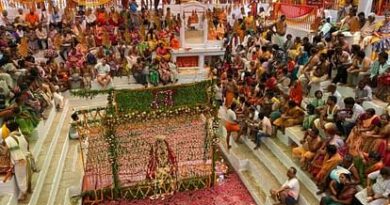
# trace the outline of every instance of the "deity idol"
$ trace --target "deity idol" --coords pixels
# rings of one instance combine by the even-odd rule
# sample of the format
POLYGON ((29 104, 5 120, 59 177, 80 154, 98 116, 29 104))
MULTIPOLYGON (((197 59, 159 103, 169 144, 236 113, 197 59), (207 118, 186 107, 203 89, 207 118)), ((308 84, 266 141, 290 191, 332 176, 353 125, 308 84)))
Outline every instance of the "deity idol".
POLYGON ((173 193, 176 189, 176 181, 175 183, 178 167, 177 162, 173 152, 164 136, 160 135, 161 136, 156 136, 156 142, 151 146, 149 163, 147 169, 146 178, 152 180, 155 186, 155 193, 152 197, 153 199, 156 198, 164 197, 164 194, 173 193))

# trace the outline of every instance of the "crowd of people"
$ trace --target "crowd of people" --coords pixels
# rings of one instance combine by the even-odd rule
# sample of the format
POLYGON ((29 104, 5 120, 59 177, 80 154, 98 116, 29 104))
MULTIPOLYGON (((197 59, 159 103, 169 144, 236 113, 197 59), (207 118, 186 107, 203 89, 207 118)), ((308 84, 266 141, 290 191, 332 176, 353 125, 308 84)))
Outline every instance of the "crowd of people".
MULTIPOLYGON (((356 8, 347 0, 336 24, 332 24, 330 18, 324 16, 321 25, 313 39, 287 34, 287 17, 283 15, 272 23, 267 19, 263 8, 246 13, 242 8, 240 15, 230 15, 227 10, 210 10, 200 19, 195 11, 188 20, 188 29, 196 29, 194 25, 204 18, 208 19, 210 39, 223 40, 224 56, 211 64, 210 75, 217 80, 215 100, 226 108, 227 147, 230 148, 231 133, 237 132, 236 141, 246 134, 256 142, 255 150, 261 148, 262 138, 275 136, 278 130, 284 131, 288 127, 301 125, 305 132, 301 145, 292 150, 293 156, 298 159, 303 169, 308 171, 317 183, 321 192, 325 191, 329 195, 322 200, 321 204, 351 204, 358 184, 367 185, 371 202, 385 200, 384 191, 388 191, 388 187, 377 188, 368 180, 367 184, 364 180, 380 177, 388 184, 390 160, 388 141, 390 130, 388 113, 378 116, 373 109, 363 109, 362 104, 376 97, 388 102, 390 94, 390 61, 389 57, 390 35, 390 13, 385 13, 385 19, 377 22, 374 14, 356 13, 356 8), (356 96, 343 98, 336 88, 342 83, 355 87, 356 96), (321 83, 327 80, 333 81, 324 91, 321 87, 321 83), (365 51, 370 44, 373 48, 369 57, 365 51), (353 35, 353 45, 345 39, 353 35)), ((11 151, 11 163, 21 191, 20 200, 24 199, 28 189, 25 185, 28 181, 29 164, 34 164, 28 149, 24 147, 40 119, 46 118, 44 111, 52 105, 61 110, 64 102, 60 92, 77 88, 91 88, 94 81, 103 89, 108 88, 115 76, 133 76, 136 82, 146 87, 178 82, 178 68, 172 57, 172 50, 180 48, 179 32, 183 19, 179 14, 173 15, 168 7, 164 13, 162 9, 149 10, 145 7, 139 8, 134 0, 125 9, 107 8, 88 9, 68 7, 61 11, 54 7, 27 11, 19 10, 15 18, 10 18, 5 9, 0 18, 0 101, 1 135, 6 147, 11 151), (18 136, 26 136, 26 143, 18 136)), ((270 193, 285 204, 297 203, 299 187, 294 189, 294 195, 280 197, 282 192, 297 185, 294 179, 297 169, 291 168, 288 173, 290 181, 281 190, 274 190, 270 193)), ((3 169, 4 174, 11 169, 3 169)))
MULTIPOLYGON (((299 162, 301 169, 309 173, 318 186, 318 194, 327 193, 321 200, 322 205, 339 204, 354 204, 358 203, 354 195, 358 193, 358 185, 367 186, 366 196, 361 199, 371 204, 386 204, 390 190, 388 172, 390 168, 390 151, 388 144, 390 134, 389 113, 379 114, 373 108, 365 109, 362 104, 376 97, 389 103, 390 73, 389 44, 390 12, 385 12, 385 20, 375 21, 375 14, 369 14, 366 19, 364 12, 357 14, 354 6, 346 5, 344 14, 336 24, 331 24, 330 18, 325 17, 312 40, 306 37, 294 36, 287 33, 287 20, 283 15, 272 24, 259 24, 253 27, 246 27, 243 23, 240 28, 246 35, 241 44, 234 44, 237 31, 227 25, 227 35, 225 41, 226 52, 222 60, 215 63, 212 71, 219 84, 214 88, 217 92, 216 101, 226 109, 225 119, 225 127, 227 131, 227 149, 231 148, 232 133, 235 133, 235 141, 239 143, 242 137, 247 136, 255 142, 255 149, 260 149, 263 137, 275 137, 279 129, 284 134, 286 128, 299 125, 305 132, 299 146, 292 148, 292 154, 299 162), (338 90, 340 86, 353 87, 355 96, 343 97, 338 90), (367 53, 367 45, 372 45, 372 56, 367 53), (323 87, 323 81, 331 81, 329 86, 323 87), (348 43, 347 38, 353 38, 353 43, 348 43), (371 181, 377 179, 375 184, 371 181)), ((271 195, 282 204, 297 204, 299 187, 295 181, 296 169, 292 168, 288 172, 289 180, 279 189, 271 190, 271 195)), ((242 22, 246 22, 246 18, 250 18, 251 13, 243 16, 242 22)))

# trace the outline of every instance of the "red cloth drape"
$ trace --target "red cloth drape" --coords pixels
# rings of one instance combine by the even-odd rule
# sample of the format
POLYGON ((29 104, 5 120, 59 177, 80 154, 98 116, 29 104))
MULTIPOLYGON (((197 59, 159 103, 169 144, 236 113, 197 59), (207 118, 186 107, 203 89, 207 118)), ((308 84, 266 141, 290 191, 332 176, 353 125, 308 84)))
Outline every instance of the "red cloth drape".
POLYGON ((198 56, 187 56, 183 57, 177 57, 176 62, 177 66, 180 67, 196 67, 198 66, 198 62, 199 58, 198 56))
POLYGON ((304 16, 309 14, 317 7, 311 6, 300 5, 286 4, 276 4, 275 6, 275 10, 276 12, 280 12, 286 16, 288 18, 296 18, 304 16))

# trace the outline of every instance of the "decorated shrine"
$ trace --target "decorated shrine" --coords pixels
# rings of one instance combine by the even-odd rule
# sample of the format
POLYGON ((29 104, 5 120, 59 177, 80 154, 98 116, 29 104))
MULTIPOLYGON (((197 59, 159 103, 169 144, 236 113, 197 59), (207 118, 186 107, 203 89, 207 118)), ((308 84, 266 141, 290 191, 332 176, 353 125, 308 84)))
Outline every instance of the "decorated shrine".
MULTIPOLYGON (((153 199, 164 197, 182 191, 211 187, 214 182, 214 161, 216 137, 213 130, 218 126, 214 123, 215 109, 210 100, 212 95, 211 80, 196 83, 137 90, 114 90, 100 91, 108 94, 108 107, 79 111, 80 120, 75 124, 81 134, 84 174, 82 187, 83 203, 90 204, 109 199, 143 199, 149 197, 153 199)), ((73 92, 75 96, 92 97, 99 91, 84 91, 73 92)))

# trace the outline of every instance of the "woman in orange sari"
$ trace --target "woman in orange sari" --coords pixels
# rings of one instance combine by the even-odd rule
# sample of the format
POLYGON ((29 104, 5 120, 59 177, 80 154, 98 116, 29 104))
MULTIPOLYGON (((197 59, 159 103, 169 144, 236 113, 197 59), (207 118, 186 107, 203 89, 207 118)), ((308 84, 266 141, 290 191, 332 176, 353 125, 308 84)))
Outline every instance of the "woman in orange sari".
POLYGON ((176 38, 174 33, 172 33, 171 36, 170 43, 170 47, 175 50, 178 50, 180 47, 180 43, 178 39, 176 38))
POLYGON ((375 110, 371 108, 366 110, 365 114, 359 117, 359 121, 353 129, 348 137, 346 142, 348 146, 348 152, 353 156, 358 156, 359 152, 362 150, 366 152, 369 152, 369 148, 371 148, 371 146, 374 140, 373 139, 364 137, 365 136, 361 134, 368 134, 366 135, 374 134, 379 127, 380 121, 379 117, 375 114, 375 110))
POLYGON ((318 184, 322 184, 325 180, 329 174, 331 170, 333 170, 342 160, 342 158, 338 151, 337 147, 334 145, 329 144, 326 148, 326 154, 324 160, 323 160, 321 165, 316 165, 321 167, 319 172, 315 175, 315 180, 317 183, 318 184))

